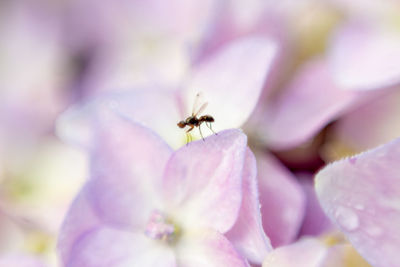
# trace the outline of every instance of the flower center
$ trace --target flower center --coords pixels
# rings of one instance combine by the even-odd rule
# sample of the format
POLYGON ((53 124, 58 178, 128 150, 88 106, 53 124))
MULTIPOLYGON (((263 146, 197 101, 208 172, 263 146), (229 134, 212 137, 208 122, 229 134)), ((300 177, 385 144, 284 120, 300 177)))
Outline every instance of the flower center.
POLYGON ((151 214, 148 221, 146 226, 145 233, 149 238, 165 241, 171 243, 175 241, 179 233, 179 230, 177 226, 173 224, 173 222, 163 213, 155 209, 151 214))

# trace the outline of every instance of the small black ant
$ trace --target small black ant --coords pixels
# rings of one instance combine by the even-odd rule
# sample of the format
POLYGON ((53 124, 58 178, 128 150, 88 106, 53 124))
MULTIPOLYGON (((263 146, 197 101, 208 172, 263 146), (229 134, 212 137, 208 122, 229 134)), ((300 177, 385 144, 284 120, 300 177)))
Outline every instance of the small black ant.
POLYGON ((177 124, 178 127, 183 128, 187 126, 190 127, 186 132, 187 138, 187 145, 191 140, 191 135, 188 133, 193 130, 194 127, 198 127, 199 129, 200 134, 204 142, 204 138, 201 131, 201 124, 204 122, 209 129, 215 134, 218 135, 213 130, 211 126, 211 124, 215 121, 213 117, 210 115, 205 115, 198 117, 197 117, 200 113, 204 111, 208 104, 207 102, 202 104, 198 110, 196 111, 197 107, 199 104, 201 95, 198 93, 196 97, 191 116, 187 117, 186 120, 183 120, 178 123, 177 124))

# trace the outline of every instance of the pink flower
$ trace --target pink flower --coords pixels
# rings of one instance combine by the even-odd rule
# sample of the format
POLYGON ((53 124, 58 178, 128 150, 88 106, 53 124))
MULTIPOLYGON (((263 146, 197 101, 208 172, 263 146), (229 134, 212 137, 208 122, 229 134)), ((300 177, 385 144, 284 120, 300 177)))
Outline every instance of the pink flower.
MULTIPOLYGON (((264 38, 249 37, 234 41, 206 60, 196 68, 187 82, 188 86, 175 91, 157 87, 148 87, 130 91, 118 92, 99 97, 86 105, 73 107, 60 119, 58 127, 59 133, 66 140, 90 147, 96 131, 93 127, 94 117, 103 119, 116 113, 152 129, 173 147, 179 147, 185 144, 186 138, 183 130, 177 127, 176 123, 191 114, 193 102, 197 90, 201 89, 204 95, 204 100, 210 103, 204 113, 214 116, 216 122, 213 126, 216 131, 224 129, 240 127, 247 119, 255 107, 264 84, 265 75, 267 75, 275 50, 273 43, 264 38)), ((294 177, 271 156, 260 156, 258 163, 261 170, 258 175, 260 187, 260 192, 265 193, 262 197, 263 221, 264 229, 270 234, 273 245, 280 245, 290 243, 296 236, 303 217, 304 197, 301 189, 294 177), (284 191, 276 190, 284 183, 284 191)), ((203 135, 206 136, 213 133, 203 125, 203 135)), ((192 133, 196 138, 200 138, 199 132, 197 128, 192 133)))
POLYGON ((236 266, 248 266, 248 262, 261 263, 265 255, 271 248, 268 239, 262 230, 256 182, 255 158, 246 146, 246 136, 238 130, 226 130, 202 140, 191 143, 174 152, 157 136, 147 129, 125 120, 110 120, 105 124, 100 124, 97 130, 91 158, 91 177, 72 205, 60 234, 59 247, 62 260, 66 266, 236 266))
MULTIPOLYGON (((191 114, 194 99, 197 92, 202 91, 205 99, 209 104, 204 112, 215 117, 214 130, 219 131, 225 129, 240 127, 247 119, 255 108, 264 85, 265 78, 269 71, 276 52, 274 44, 266 38, 253 36, 235 40, 226 45, 194 67, 184 84, 179 90, 170 90, 161 86, 150 86, 129 91, 117 92, 102 96, 84 105, 72 107, 59 121, 58 128, 60 134, 65 140, 85 146, 90 148, 95 132, 92 123, 94 117, 103 119, 116 113, 152 129, 158 134, 170 145, 175 148, 184 145, 186 141, 184 130, 177 127, 176 123, 191 114)), ((296 237, 303 217, 304 205, 304 197, 301 189, 294 177, 270 156, 260 156, 258 163, 260 167, 258 178, 262 195, 263 222, 264 228, 271 236, 271 242, 276 246, 292 242, 296 237), (284 190, 276 190, 284 183, 284 190)), ((203 125, 203 135, 206 136, 213 133, 203 125)), ((196 128, 192 133, 196 138, 200 138, 199 132, 196 128)))
POLYGON ((379 267, 396 266, 400 266, 400 259, 398 255, 398 250, 400 246, 400 175, 398 165, 400 158, 400 140, 398 139, 389 143, 356 156, 339 161, 327 166, 316 175, 316 189, 319 200, 325 212, 346 236, 357 250, 371 265, 379 267))

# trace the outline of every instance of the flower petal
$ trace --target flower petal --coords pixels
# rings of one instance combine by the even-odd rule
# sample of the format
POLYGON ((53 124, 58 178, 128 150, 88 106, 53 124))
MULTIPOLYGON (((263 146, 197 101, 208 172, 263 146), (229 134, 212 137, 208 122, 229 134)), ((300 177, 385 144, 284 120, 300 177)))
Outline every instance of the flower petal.
POLYGON ((71 256, 65 266, 68 267, 79 267, 83 266, 88 267, 128 267, 157 266, 176 267, 175 256, 173 250, 141 234, 123 231, 111 228, 103 227, 99 227, 87 233, 75 243, 71 256))
POLYGON ((241 256, 235 249, 233 245, 222 235, 216 232, 205 230, 200 230, 202 231, 189 236, 184 237, 177 248, 177 260, 179 263, 179 267, 218 267, 222 266, 237 267, 249 267, 248 263, 241 256))
POLYGON ((329 267, 346 266, 369 267, 371 267, 357 252, 350 244, 346 243, 344 244, 339 244, 328 248, 328 252, 324 260, 324 263, 322 267, 329 267))
POLYGON ((241 131, 232 129, 221 132, 217 135, 210 136, 204 140, 192 142, 174 153, 170 159, 166 167, 163 187, 165 199, 172 217, 177 219, 184 229, 192 229, 198 227, 209 227, 223 233, 229 230, 236 221, 239 211, 242 199, 242 174, 245 155, 247 138, 241 131))
POLYGON ((364 24, 352 22, 342 27, 337 33, 332 43, 332 47, 328 54, 330 63, 333 70, 335 79, 339 85, 350 90, 369 90, 382 88, 400 83, 400 67, 398 63, 400 59, 400 36, 397 32, 375 28, 364 24))
POLYGON ((248 148, 247 151, 244 167, 243 176, 243 199, 238 219, 233 227, 226 235, 228 238, 241 253, 243 255, 251 262, 257 264, 261 264, 267 253, 272 249, 270 241, 264 232, 262 225, 258 192, 256 176, 257 175, 256 162, 254 155, 248 148))
POLYGON ((187 48, 187 43, 181 40, 177 40, 176 36, 164 36, 140 37, 134 29, 129 36, 122 36, 126 39, 116 41, 116 46, 95 57, 92 61, 93 70, 86 75, 83 89, 92 95, 98 93, 109 91, 114 91, 121 88, 143 87, 146 85, 170 85, 171 87, 179 85, 187 71, 189 60, 187 48), (132 39, 133 34, 137 36, 132 39))
POLYGON ((346 146, 358 152, 375 147, 388 142, 394 139, 400 135, 400 112, 400 92, 399 88, 395 88, 395 89, 382 92, 384 94, 378 95, 360 107, 342 117, 335 125, 334 129, 340 141, 344 142, 346 146))
POLYGON ((319 267, 321 263, 326 255, 327 250, 325 246, 321 242, 316 239, 307 238, 299 241, 290 245, 281 247, 276 249, 268 254, 262 266, 265 267, 294 267, 292 266, 301 267, 319 267))
POLYGON ((261 155, 257 155, 258 177, 260 196, 262 219, 264 229, 271 242, 274 247, 290 243, 297 235, 303 219, 305 210, 305 196, 300 186, 293 175, 275 159, 269 155, 261 155))
POLYGON ((263 264, 263 267, 273 267, 277 266, 282 267, 290 266, 303 267, 331 267, 346 266, 369 267, 371 266, 359 255, 357 253, 351 245, 346 243, 341 243, 331 246, 324 243, 321 240, 313 238, 303 238, 293 244, 278 248, 268 254, 263 264))
POLYGON ((400 157, 400 138, 392 142, 372 150, 353 157, 336 162, 324 168, 316 177, 316 188, 318 197, 325 212, 338 226, 361 255, 373 266, 400 266, 400 259, 397 254, 400 246, 400 175, 398 164, 400 157))
POLYGON ((93 209, 87 198, 87 190, 85 186, 78 195, 72 204, 63 223, 59 233, 58 240, 57 248, 61 258, 61 261, 65 263, 71 255, 71 251, 74 243, 83 235, 101 223, 99 219, 93 210, 93 209))
POLYGON ((306 197, 306 207, 305 214, 300 233, 301 236, 306 235, 310 235, 317 236, 327 232, 328 231, 333 229, 333 225, 329 219, 323 211, 318 201, 314 187, 312 177, 303 177, 301 184, 306 197))
POLYGON ((185 138, 182 130, 177 127, 177 122, 182 119, 175 93, 167 89, 149 88, 143 88, 135 90, 115 92, 101 95, 89 102, 85 104, 72 107, 63 114, 57 121, 57 133, 64 141, 87 148, 91 146, 94 138, 95 132, 94 122, 99 120, 104 121, 111 115, 119 114, 119 115, 141 124, 153 130, 166 140, 172 147, 180 147, 184 142, 185 138))
POLYGON ((278 97, 269 103, 263 122, 260 125, 260 131, 259 136, 267 142, 269 146, 275 149, 287 149, 296 146, 309 139, 322 128, 354 103, 358 95, 356 93, 342 90, 334 85, 329 71, 326 64, 323 60, 317 59, 307 64, 303 67, 299 71, 289 85, 278 97))
POLYGON ((144 225, 154 208, 161 208, 160 189, 164 167, 172 152, 170 148, 157 136, 150 130, 124 119, 115 119, 97 127, 94 148, 91 159, 91 178, 88 184, 88 197, 99 217, 105 222, 131 228, 144 225))
MULTIPOLYGON (((234 42, 215 55, 210 57, 210 59, 204 62, 194 71, 192 79, 189 82, 187 90, 184 91, 186 103, 192 103, 193 99, 198 92, 202 92, 206 101, 209 103, 207 112, 215 118, 218 129, 236 128, 243 124, 255 107, 274 58, 277 50, 276 46, 271 40, 260 37, 248 37, 234 42)), ((192 107, 188 105, 187 109, 188 115, 192 107)))
POLYGON ((0 267, 11 267, 9 266, 16 267, 43 267, 47 266, 41 261, 39 259, 32 255, 24 254, 5 254, 7 255, 2 255, 0 258, 0 267))

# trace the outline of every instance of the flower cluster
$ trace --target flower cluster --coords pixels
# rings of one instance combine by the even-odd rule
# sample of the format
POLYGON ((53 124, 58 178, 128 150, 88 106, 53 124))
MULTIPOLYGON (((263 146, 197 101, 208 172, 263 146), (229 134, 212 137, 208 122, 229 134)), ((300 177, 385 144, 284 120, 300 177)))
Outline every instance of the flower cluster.
POLYGON ((129 267, 138 266, 195 267, 218 266, 298 267, 357 266, 400 267, 400 172, 398 166, 400 159, 400 32, 398 24, 400 5, 397 0, 372 3, 366 0, 293 1, 225 0, 186 1, 168 0, 91 0, 41 1, 14 0, 0 3, 0 81, 0 266, 31 267, 59 266, 72 267, 129 267))

